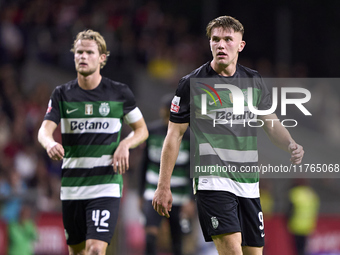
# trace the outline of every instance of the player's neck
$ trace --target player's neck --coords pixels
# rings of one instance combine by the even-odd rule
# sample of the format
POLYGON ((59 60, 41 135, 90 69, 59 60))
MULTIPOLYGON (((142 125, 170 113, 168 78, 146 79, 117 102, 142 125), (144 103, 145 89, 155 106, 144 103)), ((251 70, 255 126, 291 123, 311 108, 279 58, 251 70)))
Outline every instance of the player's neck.
POLYGON ((77 74, 78 82, 79 85, 82 89, 87 90, 92 90, 94 89, 100 84, 102 77, 99 72, 96 72, 92 74, 87 76, 82 75, 79 73, 77 74))
POLYGON ((230 63, 228 65, 218 64, 213 60, 211 63, 211 66, 216 73, 222 76, 233 76, 235 74, 236 70, 237 60, 230 63))

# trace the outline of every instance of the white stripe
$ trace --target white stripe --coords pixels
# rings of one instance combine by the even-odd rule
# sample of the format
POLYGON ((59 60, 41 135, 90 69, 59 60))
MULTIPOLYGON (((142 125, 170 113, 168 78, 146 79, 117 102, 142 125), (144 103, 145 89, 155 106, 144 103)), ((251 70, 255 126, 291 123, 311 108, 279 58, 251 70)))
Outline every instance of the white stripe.
POLYGON ((61 121, 61 132, 64 134, 72 134, 93 133, 115 133, 120 131, 122 125, 119 118, 62 118, 61 121))
MULTIPOLYGON (((175 205, 181 205, 190 201, 190 199, 189 195, 185 194, 185 195, 172 194, 173 201, 172 204, 175 205)), ((156 190, 150 189, 146 189, 144 193, 144 199, 147 200, 153 200, 154 195, 155 191, 156 190)))
POLYGON ((68 200, 87 199, 91 199, 101 197, 120 197, 120 185, 116 183, 111 183, 113 184, 106 184, 87 186, 65 187, 61 187, 60 199, 63 200, 68 200))
POLYGON ((232 180, 228 178, 211 176, 201 176, 197 178, 199 178, 198 185, 198 190, 207 190, 226 191, 230 192, 236 195, 236 196, 248 198, 257 198, 260 196, 259 191, 259 182, 253 183, 240 183, 232 180))
POLYGON ((93 157, 81 157, 75 158, 77 157, 69 158, 64 158, 63 161, 62 168, 90 168, 103 166, 107 166, 112 165, 112 155, 103 155, 103 156, 99 158, 93 157))
POLYGON ((242 151, 226 149, 214 148, 208 143, 201 143, 203 144, 199 144, 199 150, 200 156, 207 155, 218 155, 223 161, 236 162, 242 163, 257 162, 258 160, 258 150, 242 151))
MULTIPOLYGON (((170 183, 171 187, 185 186, 185 185, 189 184, 188 180, 186 177, 172 176, 171 177, 170 183)), ((159 176, 160 175, 154 172, 155 171, 148 170, 146 174, 146 179, 148 183, 156 185, 158 184, 159 176)))
POLYGON ((137 107, 135 108, 124 116, 124 120, 127 124, 134 123, 141 119, 143 117, 141 112, 139 108, 137 107))

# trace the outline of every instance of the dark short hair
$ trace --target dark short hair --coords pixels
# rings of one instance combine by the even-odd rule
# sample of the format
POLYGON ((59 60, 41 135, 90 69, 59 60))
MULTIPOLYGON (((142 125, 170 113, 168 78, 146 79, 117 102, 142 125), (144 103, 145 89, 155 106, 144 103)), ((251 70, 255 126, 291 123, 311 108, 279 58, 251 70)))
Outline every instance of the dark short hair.
POLYGON ((213 28, 221 27, 225 29, 233 29, 235 33, 236 32, 240 32, 242 35, 243 37, 244 32, 244 28, 242 24, 236 19, 230 16, 220 16, 209 22, 209 23, 206 28, 206 34, 210 40, 211 36, 211 33, 213 28))

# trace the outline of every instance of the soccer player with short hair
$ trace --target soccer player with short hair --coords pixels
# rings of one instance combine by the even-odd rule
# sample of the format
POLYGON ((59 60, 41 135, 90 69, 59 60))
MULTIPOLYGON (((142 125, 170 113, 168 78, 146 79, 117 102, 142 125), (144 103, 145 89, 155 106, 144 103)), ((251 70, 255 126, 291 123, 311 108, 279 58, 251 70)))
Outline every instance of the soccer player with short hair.
POLYGON ((82 254, 91 255, 105 254, 107 246, 112 238, 117 220, 123 181, 122 174, 129 169, 129 149, 137 146, 148 138, 148 132, 144 119, 136 104, 134 96, 128 86, 101 76, 100 69, 104 67, 109 55, 104 38, 97 32, 90 30, 79 32, 71 50, 74 54, 75 66, 78 78, 55 88, 50 99, 45 117, 38 134, 38 140, 46 150, 49 157, 53 160, 63 160, 62 167, 61 193, 63 220, 70 255, 82 254), (121 132, 123 120, 132 128, 133 132, 126 138, 121 141, 121 132), (62 136, 62 145, 53 140, 53 133, 60 121, 62 136))
MULTIPOLYGON (((258 161, 256 128, 246 125, 240 125, 236 120, 251 120, 255 116, 248 114, 237 115, 232 112, 233 102, 232 94, 220 98, 224 106, 207 105, 208 114, 221 113, 220 118, 235 118, 236 122, 232 125, 217 125, 213 128, 208 129, 203 119, 196 118, 195 121, 190 121, 190 112, 197 116, 201 109, 194 103, 194 109, 190 109, 190 78, 211 78, 237 86, 244 92, 250 87, 253 92, 253 104, 260 110, 269 110, 272 104, 270 94, 257 71, 252 70, 237 63, 239 53, 244 49, 246 43, 243 39, 244 28, 242 24, 234 18, 229 16, 221 16, 211 21, 206 28, 213 59, 182 78, 179 83, 173 102, 167 136, 163 146, 159 182, 152 203, 155 210, 161 215, 168 217, 172 206, 172 195, 170 189, 170 178, 183 135, 189 125, 196 141, 195 156, 202 166, 217 165, 226 167, 231 166, 239 171, 235 175, 223 176, 214 175, 200 176, 195 176, 194 185, 200 223, 206 241, 213 241, 220 255, 238 254, 247 254, 251 255, 262 254, 264 243, 264 232, 263 217, 259 197, 259 187, 258 176, 247 175, 243 176, 240 170, 242 166, 257 165, 258 161)), ((257 117, 264 122, 263 128, 272 142, 280 148, 291 154, 291 163, 300 164, 304 154, 303 148, 294 141, 286 128, 277 121, 269 122, 264 119, 278 119, 275 113, 257 117)), ((224 90, 224 95, 228 92, 224 90)), ((245 108, 249 106, 245 104, 245 108)))

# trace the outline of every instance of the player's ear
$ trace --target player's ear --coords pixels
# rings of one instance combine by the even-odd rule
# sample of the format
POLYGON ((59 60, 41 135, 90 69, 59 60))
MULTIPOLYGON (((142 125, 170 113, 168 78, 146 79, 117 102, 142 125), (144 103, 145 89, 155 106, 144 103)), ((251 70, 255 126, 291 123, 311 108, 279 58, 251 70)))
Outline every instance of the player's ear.
POLYGON ((238 50, 238 52, 241 52, 244 48, 246 44, 246 42, 242 40, 240 43, 238 50))
POLYGON ((105 61, 107 57, 106 54, 101 54, 100 57, 100 62, 101 62, 105 61))

